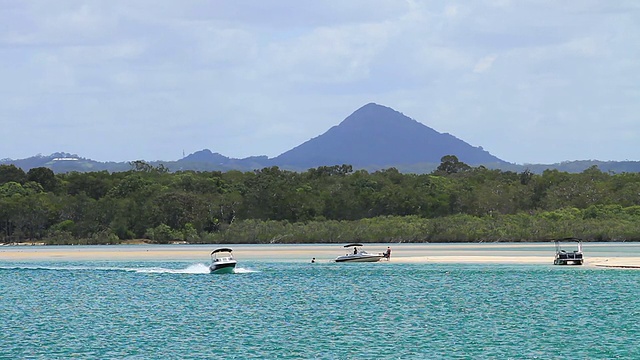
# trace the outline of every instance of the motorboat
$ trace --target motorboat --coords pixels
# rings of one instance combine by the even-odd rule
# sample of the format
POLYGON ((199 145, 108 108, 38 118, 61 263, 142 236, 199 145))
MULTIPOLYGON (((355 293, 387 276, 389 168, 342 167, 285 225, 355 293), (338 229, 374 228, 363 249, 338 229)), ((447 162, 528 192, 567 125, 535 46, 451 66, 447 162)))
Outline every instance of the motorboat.
POLYGON ((357 243, 352 243, 350 244, 344 245, 344 248, 353 248, 353 250, 346 254, 335 259, 335 262, 376 262, 385 256, 381 253, 376 254, 365 252, 367 251, 362 250, 363 244, 357 243))
POLYGON ((237 262, 233 257, 231 248, 217 248, 211 252, 211 264, 209 267, 210 273, 214 273, 218 274, 225 273, 233 273, 237 262))

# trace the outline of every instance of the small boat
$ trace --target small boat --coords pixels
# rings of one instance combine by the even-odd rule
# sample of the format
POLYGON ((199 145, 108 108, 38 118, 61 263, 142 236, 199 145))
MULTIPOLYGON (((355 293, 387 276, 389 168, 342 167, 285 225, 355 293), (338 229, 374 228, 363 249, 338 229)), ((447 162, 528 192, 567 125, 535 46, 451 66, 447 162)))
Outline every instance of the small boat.
POLYGON ((209 267, 210 273, 214 273, 218 274, 225 273, 233 273, 237 262, 233 257, 231 248, 217 248, 211 252, 211 257, 212 261, 209 267))
POLYGON ((376 254, 368 253, 360 248, 364 245, 358 243, 352 243, 344 246, 344 248, 349 248, 353 247, 353 251, 342 256, 337 257, 334 262, 376 262, 380 260, 384 255, 380 253, 376 254))
POLYGON ((554 265, 583 265, 584 261, 584 258, 582 246, 582 240, 573 237, 555 240, 556 254, 554 260, 554 265), (563 242, 576 242, 576 249, 572 251, 566 251, 562 246, 563 242))

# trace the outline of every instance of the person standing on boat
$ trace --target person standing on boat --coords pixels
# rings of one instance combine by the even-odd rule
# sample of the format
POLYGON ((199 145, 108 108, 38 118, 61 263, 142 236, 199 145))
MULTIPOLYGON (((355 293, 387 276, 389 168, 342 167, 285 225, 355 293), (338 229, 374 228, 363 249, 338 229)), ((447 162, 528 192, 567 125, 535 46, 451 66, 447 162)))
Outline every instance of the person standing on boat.
POLYGON ((354 255, 357 255, 358 252, 357 247, 354 247, 354 255))
POLYGON ((385 254, 384 253, 384 257, 388 260, 390 260, 391 252, 391 251, 390 247, 388 247, 385 254))

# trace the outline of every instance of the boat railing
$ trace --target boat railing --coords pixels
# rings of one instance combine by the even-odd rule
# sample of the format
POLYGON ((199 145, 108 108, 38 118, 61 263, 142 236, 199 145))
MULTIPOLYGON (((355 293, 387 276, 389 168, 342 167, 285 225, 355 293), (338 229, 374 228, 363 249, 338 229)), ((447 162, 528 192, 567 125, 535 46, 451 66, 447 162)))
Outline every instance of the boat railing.
POLYGON ((572 252, 568 252, 560 251, 557 255, 558 258, 563 259, 581 259, 583 256, 584 255, 580 252, 576 251, 572 252))

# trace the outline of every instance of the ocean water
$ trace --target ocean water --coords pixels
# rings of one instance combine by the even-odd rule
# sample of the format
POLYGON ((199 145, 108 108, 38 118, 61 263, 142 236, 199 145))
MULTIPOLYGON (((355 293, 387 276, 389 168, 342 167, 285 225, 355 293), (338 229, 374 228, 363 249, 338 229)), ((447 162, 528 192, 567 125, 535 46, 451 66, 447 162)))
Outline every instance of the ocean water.
POLYGON ((537 265, 403 264, 388 262, 362 264, 240 261, 236 273, 224 275, 209 274, 205 263, 144 261, 0 262, 0 359, 414 359, 640 359, 640 271, 635 270, 537 265))

